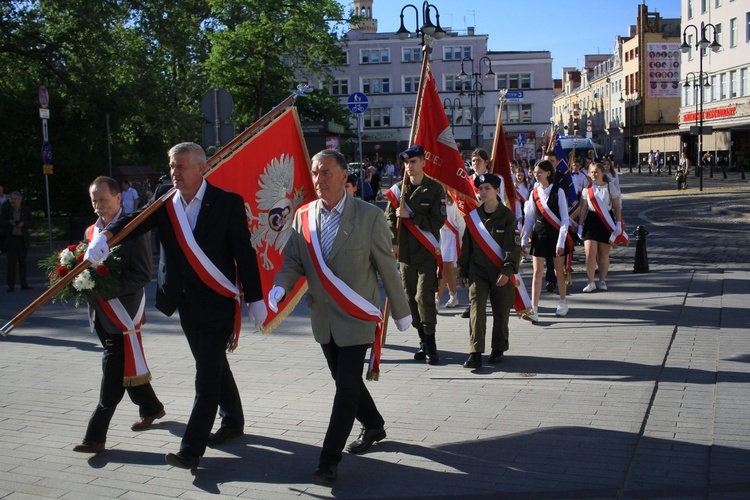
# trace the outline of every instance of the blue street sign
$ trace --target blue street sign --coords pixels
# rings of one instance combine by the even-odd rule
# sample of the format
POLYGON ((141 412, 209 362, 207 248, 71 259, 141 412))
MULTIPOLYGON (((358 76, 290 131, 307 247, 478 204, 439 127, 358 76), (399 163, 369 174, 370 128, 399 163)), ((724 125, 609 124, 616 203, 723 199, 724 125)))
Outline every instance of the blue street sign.
POLYGON ((521 146, 525 145, 526 141, 526 137, 525 133, 519 133, 517 136, 517 140, 520 146, 521 144, 521 146))
POLYGON ((506 100, 506 101, 513 102, 518 102, 523 100, 524 96, 524 91, 508 91, 505 96, 506 100))
POLYGON ((45 165, 50 165, 52 160, 52 151, 49 142, 45 141, 44 140, 42 147, 42 158, 45 165))
POLYGON ((348 98, 347 105, 351 112, 355 114, 360 114, 364 112, 368 106, 368 100, 366 95, 360 92, 356 92, 351 94, 348 98))

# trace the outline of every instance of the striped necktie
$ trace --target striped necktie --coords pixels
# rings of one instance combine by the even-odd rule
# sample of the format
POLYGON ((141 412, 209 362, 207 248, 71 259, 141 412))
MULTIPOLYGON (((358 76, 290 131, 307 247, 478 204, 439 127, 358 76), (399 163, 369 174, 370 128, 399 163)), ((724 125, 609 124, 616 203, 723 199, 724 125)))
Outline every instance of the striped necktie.
POLYGON ((324 259, 327 262, 329 258, 335 238, 341 215, 337 210, 334 209, 329 212, 324 210, 321 211, 321 247, 324 259))

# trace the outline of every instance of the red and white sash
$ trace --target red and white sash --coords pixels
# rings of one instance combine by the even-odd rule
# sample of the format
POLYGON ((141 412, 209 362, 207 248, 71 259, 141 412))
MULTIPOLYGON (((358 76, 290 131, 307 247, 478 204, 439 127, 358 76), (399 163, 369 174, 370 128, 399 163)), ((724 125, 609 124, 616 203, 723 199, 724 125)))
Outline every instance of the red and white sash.
MULTIPOLYGON (((549 207, 539 194, 538 190, 543 188, 539 185, 532 191, 531 196, 538 210, 549 224, 553 226, 556 230, 560 231, 562 224, 561 220, 549 207)), ((568 250, 568 254, 566 260, 565 271, 568 276, 572 276, 572 259, 574 247, 572 236, 570 230, 566 234, 565 244, 568 250)), ((552 189, 557 189, 554 185, 552 189)), ((566 282, 569 280, 566 276, 566 282)))
POLYGON ((105 301, 101 296, 97 296, 97 302, 110 321, 123 332, 124 352, 125 358, 123 378, 123 387, 143 385, 151 381, 151 375, 147 365, 141 339, 141 327, 145 319, 145 293, 141 298, 140 304, 135 316, 131 317, 119 299, 115 298, 105 301))
POLYGON ((383 315, 380 309, 365 299, 332 272, 324 260, 319 240, 317 222, 313 209, 315 203, 323 203, 318 200, 309 203, 299 208, 301 227, 317 276, 328 294, 343 310, 353 317, 363 320, 376 322, 377 325, 366 376, 367 380, 378 380, 381 354, 381 344, 383 320, 383 315), (312 211, 314 216, 309 216, 312 211))
MULTIPOLYGON (((494 239, 481 221, 477 209, 464 216, 467 227, 480 248, 499 270, 503 268, 504 252, 502 248, 494 239)), ((514 308, 520 317, 531 310, 531 301, 520 274, 516 273, 511 277, 511 281, 514 285, 515 289, 514 308)))
POLYGON ((597 194, 593 184, 584 190, 589 206, 591 206, 598 215, 611 234, 609 241, 613 246, 623 245, 627 246, 629 243, 629 238, 624 229, 624 223, 620 234, 616 234, 616 224, 606 207, 604 200, 600 197, 597 194))
POLYGON ((165 205, 178 242, 184 254, 194 270, 205 284, 218 294, 236 300, 233 337, 227 348, 231 352, 237 347, 240 333, 242 316, 241 311, 241 293, 238 280, 234 285, 211 261, 196 242, 182 204, 181 196, 174 195, 171 200, 167 200, 165 205))
MULTIPOLYGON (((442 276, 443 263, 440 251, 440 246, 439 242, 431 232, 421 229, 409 219, 403 218, 400 220, 413 236, 432 254, 436 261, 439 276, 442 276)), ((396 208, 400 207, 401 190, 399 186, 395 184, 386 192, 386 196, 391 204, 396 208)), ((411 212, 410 208, 407 204, 406 208, 411 212)))
POLYGON ((460 257, 461 251, 461 241, 458 229, 450 223, 450 221, 446 219, 444 224, 447 229, 455 236, 456 258, 460 257))

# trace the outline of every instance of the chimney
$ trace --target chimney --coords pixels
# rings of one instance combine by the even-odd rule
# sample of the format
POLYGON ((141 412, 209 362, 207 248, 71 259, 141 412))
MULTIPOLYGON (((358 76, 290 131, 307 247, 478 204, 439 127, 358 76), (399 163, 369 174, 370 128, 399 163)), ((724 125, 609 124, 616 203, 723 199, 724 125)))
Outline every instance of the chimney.
POLYGON ((475 27, 471 26, 473 27, 467 27, 467 36, 474 36, 475 32, 475 27))

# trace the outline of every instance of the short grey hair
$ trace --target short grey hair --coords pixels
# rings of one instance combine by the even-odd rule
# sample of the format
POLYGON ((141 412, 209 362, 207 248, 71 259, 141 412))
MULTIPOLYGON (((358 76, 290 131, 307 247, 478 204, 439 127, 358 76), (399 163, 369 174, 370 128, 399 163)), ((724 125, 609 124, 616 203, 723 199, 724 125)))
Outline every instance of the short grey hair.
POLYGON ((311 163, 319 162, 326 158, 333 157, 336 161, 340 168, 345 171, 348 169, 348 165, 346 159, 343 154, 336 150, 330 149, 325 149, 312 156, 311 163))
POLYGON ((198 144, 191 142, 185 142, 174 145, 168 152, 168 156, 170 159, 178 155, 185 153, 190 153, 196 164, 197 163, 206 163, 206 155, 204 149, 198 144))

